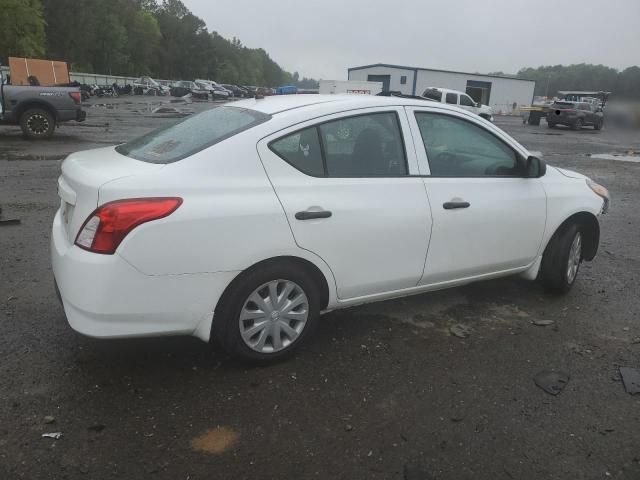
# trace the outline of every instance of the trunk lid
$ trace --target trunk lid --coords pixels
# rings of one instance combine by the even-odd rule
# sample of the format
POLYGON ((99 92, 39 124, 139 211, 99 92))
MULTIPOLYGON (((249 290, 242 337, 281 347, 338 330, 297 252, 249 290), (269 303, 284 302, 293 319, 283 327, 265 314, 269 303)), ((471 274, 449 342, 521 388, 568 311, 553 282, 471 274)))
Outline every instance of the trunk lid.
POLYGON ((115 151, 115 147, 108 147, 98 149, 79 152, 69 155, 62 164, 62 173, 58 180, 58 191, 61 201, 60 211, 63 225, 69 240, 72 244, 80 228, 88 217, 99 205, 99 198, 100 188, 110 182, 121 178, 152 173, 162 169, 165 165, 147 163, 124 156, 115 151))

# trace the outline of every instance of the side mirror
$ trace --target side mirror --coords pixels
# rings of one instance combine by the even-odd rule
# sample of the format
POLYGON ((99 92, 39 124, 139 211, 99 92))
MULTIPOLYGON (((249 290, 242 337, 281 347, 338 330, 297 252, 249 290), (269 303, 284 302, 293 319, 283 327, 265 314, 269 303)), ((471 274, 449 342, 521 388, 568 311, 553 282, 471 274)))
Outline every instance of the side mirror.
POLYGON ((479 102, 478 102, 474 105, 478 108, 481 108, 482 104, 479 102))
POLYGON ((540 178, 546 174, 546 162, 534 156, 529 156, 526 161, 526 178, 540 178))

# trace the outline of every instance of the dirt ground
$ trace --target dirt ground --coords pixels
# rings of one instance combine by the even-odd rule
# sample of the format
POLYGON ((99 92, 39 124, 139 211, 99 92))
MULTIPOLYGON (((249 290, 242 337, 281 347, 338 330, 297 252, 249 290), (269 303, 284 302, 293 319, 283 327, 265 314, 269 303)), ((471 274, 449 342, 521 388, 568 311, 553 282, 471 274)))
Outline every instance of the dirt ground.
POLYGON ((55 188, 61 160, 69 152, 121 142, 170 121, 172 117, 212 107, 212 103, 189 103, 133 97, 90 101, 87 123, 62 126, 51 141, 33 143, 22 139, 17 128, 0 126, 0 203, 5 218, 20 217, 22 224, 0 228, 0 479, 301 479, 559 479, 640 478, 640 397, 625 393, 618 366, 640 367, 640 217, 640 163, 590 157, 594 154, 621 154, 640 149, 639 132, 549 130, 545 126, 523 126, 518 118, 498 117, 495 122, 531 150, 540 152, 550 164, 576 170, 608 186, 613 198, 611 212, 602 219, 601 248, 595 260, 582 266, 577 286, 565 297, 547 296, 537 284, 511 278, 333 312, 323 316, 316 335, 294 360, 264 368, 246 368, 194 338, 172 338, 98 341, 72 332, 54 292, 49 256, 50 224, 59 202, 55 188), (536 386, 532 378, 545 369, 567 372, 570 381, 559 395, 553 397, 536 386), (460 324, 470 329, 467 339, 451 335, 450 327, 460 324), (63 432, 59 440, 40 437, 48 432, 63 432), (160 106, 178 109, 173 113, 153 113, 160 106), (545 327, 534 324, 542 320, 554 321, 545 327))

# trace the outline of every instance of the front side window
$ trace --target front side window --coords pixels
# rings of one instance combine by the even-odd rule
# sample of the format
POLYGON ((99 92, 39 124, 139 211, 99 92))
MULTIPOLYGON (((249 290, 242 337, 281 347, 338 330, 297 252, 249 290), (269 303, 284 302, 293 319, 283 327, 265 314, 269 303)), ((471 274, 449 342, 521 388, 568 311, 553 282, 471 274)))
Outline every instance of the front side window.
POLYGON ((473 177, 494 176, 517 177, 522 176, 522 169, 516 152, 487 130, 472 123, 452 116, 434 113, 416 112, 416 118, 426 151, 432 176, 443 177, 473 177))
POLYGON ((449 104, 458 104, 458 95, 455 93, 447 93, 446 96, 446 103, 449 104))
POLYGON ((270 119, 270 115, 247 109, 223 106, 211 109, 184 119, 174 124, 161 128, 141 137, 116 147, 116 151, 132 158, 150 163, 167 164, 183 159, 219 142, 270 119))
POLYGON ((468 106, 472 107, 476 105, 474 103, 472 100, 469 96, 465 95, 461 95, 460 98, 460 104, 463 106, 468 106))
POLYGON ((403 140, 398 118, 395 112, 384 112, 349 117, 322 123, 288 135, 269 144, 272 151, 296 168, 309 175, 340 178, 349 177, 395 177, 408 175, 407 164, 403 140))

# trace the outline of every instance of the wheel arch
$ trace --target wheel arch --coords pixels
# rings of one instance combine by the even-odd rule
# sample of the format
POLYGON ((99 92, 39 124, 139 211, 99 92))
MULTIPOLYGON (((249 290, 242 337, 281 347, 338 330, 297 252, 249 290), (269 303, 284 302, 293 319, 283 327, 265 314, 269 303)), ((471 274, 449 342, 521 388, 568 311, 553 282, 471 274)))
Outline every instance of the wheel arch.
POLYGON ((269 258, 256 263, 239 273, 229 284, 225 289, 216 304, 216 308, 220 305, 223 300, 233 289, 244 275, 258 269, 262 268, 267 265, 278 264, 287 264, 295 266, 302 269, 310 275, 320 290, 320 300, 321 310, 325 310, 329 303, 329 282, 325 275, 319 267, 309 260, 296 256, 284 255, 269 258))
POLYGON ((547 243, 545 247, 545 251, 549 246, 565 228, 569 225, 576 223, 582 226, 582 232, 584 235, 584 241, 583 258, 588 261, 593 260, 597 254, 600 237, 600 226, 597 218, 592 212, 582 211, 573 214, 567 218, 557 227, 547 243))
POLYGON ((18 105, 15 110, 15 120, 20 123, 20 118, 25 111, 32 108, 41 108, 48 111, 53 117, 57 123, 58 119, 57 110, 50 104, 46 102, 42 101, 34 100, 36 101, 29 101, 23 102, 18 105))

